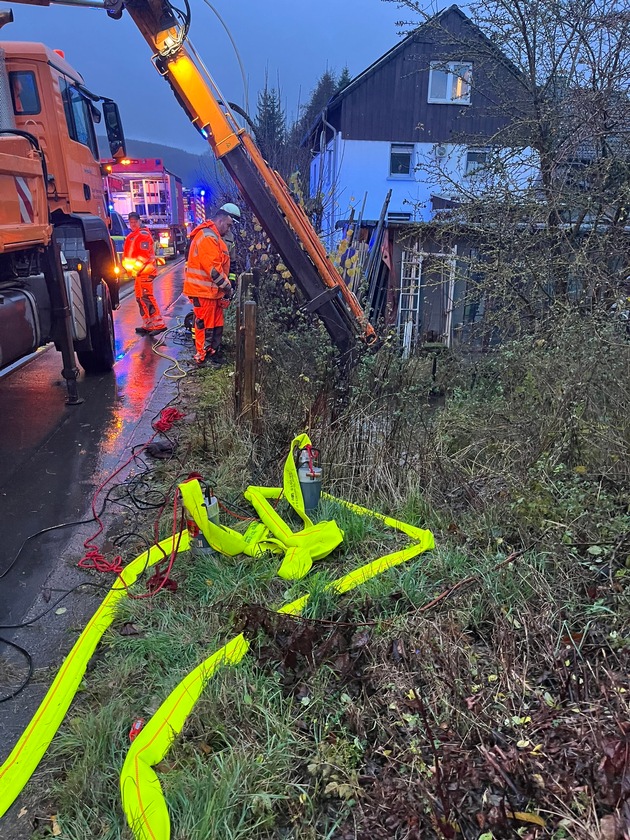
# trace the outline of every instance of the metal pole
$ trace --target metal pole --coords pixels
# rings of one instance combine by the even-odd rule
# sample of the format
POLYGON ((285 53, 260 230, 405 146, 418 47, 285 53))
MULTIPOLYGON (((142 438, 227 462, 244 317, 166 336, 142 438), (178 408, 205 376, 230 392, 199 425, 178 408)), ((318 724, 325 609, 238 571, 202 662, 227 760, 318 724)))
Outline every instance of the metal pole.
POLYGON ((66 284, 60 258, 60 248, 54 240, 46 247, 44 262, 44 274, 51 299, 51 304, 53 319, 55 326, 55 338, 61 352, 63 361, 62 377, 66 380, 67 392, 66 405, 80 405, 84 400, 79 397, 77 385, 78 371, 74 350, 71 312, 66 284))
POLYGON ((236 298, 236 324, 235 347, 235 389, 234 393, 235 407, 235 419, 239 420, 243 413, 244 375, 244 351, 245 334, 243 305, 248 295, 253 276, 251 272, 241 273, 238 279, 236 298))

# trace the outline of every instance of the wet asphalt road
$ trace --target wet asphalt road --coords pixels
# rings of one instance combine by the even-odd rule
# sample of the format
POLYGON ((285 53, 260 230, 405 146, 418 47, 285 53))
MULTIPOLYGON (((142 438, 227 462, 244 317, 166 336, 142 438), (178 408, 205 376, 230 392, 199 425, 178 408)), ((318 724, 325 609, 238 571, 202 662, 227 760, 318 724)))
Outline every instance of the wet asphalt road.
MULTIPOLYGON (((132 292, 115 313, 117 356, 114 374, 80 378, 79 389, 84 403, 71 407, 65 405, 65 385, 60 375, 61 357, 53 348, 39 354, 31 361, 0 380, 0 576, 7 569, 25 539, 41 529, 62 523, 90 517, 90 502, 95 489, 112 471, 127 448, 168 362, 151 351, 152 339, 135 335, 139 317, 132 292)), ((53 572, 73 529, 67 528, 39 537, 29 543, 12 569, 0 579, 0 624, 14 624, 22 620, 39 594, 48 576, 53 572)), ((180 262, 161 270, 155 285, 155 293, 168 325, 173 327, 190 309, 187 299, 181 297, 184 264, 180 262)), ((182 348, 169 346, 163 351, 176 356, 182 348)), ((121 292, 125 296, 133 287, 128 283, 121 292)))

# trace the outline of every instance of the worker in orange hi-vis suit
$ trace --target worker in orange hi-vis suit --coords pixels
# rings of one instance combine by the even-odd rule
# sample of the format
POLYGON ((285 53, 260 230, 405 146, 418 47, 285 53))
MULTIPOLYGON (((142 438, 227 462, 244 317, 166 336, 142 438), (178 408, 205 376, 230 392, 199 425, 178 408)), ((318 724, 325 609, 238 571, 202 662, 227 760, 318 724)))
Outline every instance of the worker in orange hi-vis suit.
POLYGON ((230 260, 228 248, 222 237, 228 232, 234 223, 234 219, 230 213, 221 209, 216 212, 212 220, 204 222, 192 231, 187 263, 185 271, 183 291, 192 301, 195 319, 195 363, 202 366, 208 357, 211 361, 217 350, 213 347, 213 336, 215 328, 223 328, 223 300, 231 298, 233 292, 232 285, 229 280, 230 260))
POLYGON ((153 292, 153 284, 157 271, 157 266, 153 238, 150 231, 142 226, 139 214, 135 212, 130 212, 128 218, 131 232, 125 239, 123 255, 123 268, 135 278, 135 294, 143 324, 135 329, 137 333, 147 335, 160 333, 166 329, 166 325, 162 317, 153 292))

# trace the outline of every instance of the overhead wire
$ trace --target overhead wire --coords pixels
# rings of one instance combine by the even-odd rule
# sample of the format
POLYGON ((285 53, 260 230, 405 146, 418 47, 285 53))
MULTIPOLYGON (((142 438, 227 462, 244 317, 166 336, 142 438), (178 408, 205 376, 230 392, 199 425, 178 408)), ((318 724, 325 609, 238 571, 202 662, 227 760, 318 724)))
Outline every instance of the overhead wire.
MULTIPOLYGON (((197 50, 191 40, 188 37, 187 42, 188 46, 198 65, 198 69, 205 75, 209 83, 213 89, 217 99, 224 107, 229 109, 227 101, 223 96, 218 86, 197 50)), ((231 111, 228 109, 228 114, 232 119, 234 129, 238 129, 238 125, 231 111)))
POLYGON ((205 4, 211 9, 222 25, 233 47, 241 73, 243 85, 243 92, 245 111, 248 115, 249 109, 248 87, 244 65, 236 43, 228 26, 223 18, 218 11, 210 1, 211 0, 204 0, 205 4))

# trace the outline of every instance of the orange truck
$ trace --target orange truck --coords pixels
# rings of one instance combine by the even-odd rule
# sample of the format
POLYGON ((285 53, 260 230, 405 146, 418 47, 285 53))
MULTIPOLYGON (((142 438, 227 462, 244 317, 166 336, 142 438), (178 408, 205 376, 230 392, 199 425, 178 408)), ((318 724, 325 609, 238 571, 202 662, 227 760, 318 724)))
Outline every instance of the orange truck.
MULTIPOLYGON (((118 272, 109 224, 94 124, 104 118, 112 157, 125 156, 125 145, 117 104, 87 90, 82 77, 67 63, 62 53, 37 43, 0 42, 0 369, 8 367, 51 341, 61 351, 70 404, 78 401, 76 356, 87 374, 110 371, 115 361, 115 341, 112 311, 118 306, 118 272)), ((0 12, 0 26, 12 20, 12 12, 0 12)))

